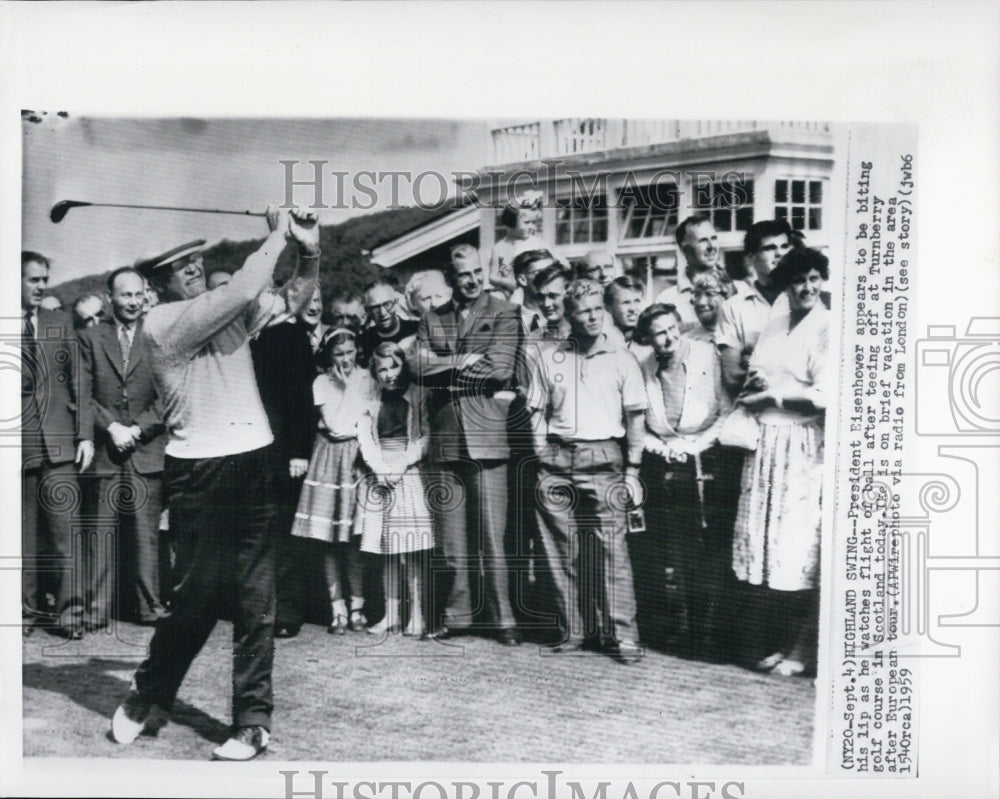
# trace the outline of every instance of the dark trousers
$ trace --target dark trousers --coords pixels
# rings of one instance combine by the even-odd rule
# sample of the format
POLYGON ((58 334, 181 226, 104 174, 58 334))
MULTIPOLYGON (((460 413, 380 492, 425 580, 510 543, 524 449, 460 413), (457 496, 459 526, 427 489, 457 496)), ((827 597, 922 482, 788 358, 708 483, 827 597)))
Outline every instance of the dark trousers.
POLYGON ((622 496, 623 462, 621 446, 616 440, 598 442, 555 443, 540 464, 537 513, 547 580, 555 592, 554 603, 564 624, 563 638, 574 642, 589 637, 636 642, 635 616, 636 611, 632 572, 626 541, 627 522, 625 504, 616 500, 622 496))
POLYGON ((509 581, 504 544, 507 514, 508 466, 506 461, 464 461, 445 462, 428 474, 429 495, 454 498, 454 502, 437 502, 435 507, 436 525, 440 540, 432 570, 434 604, 429 619, 436 620, 443 606, 444 625, 456 629, 469 628, 477 615, 482 616, 488 626, 497 629, 515 628, 516 624, 509 597, 509 581))
POLYGON ((164 612, 160 589, 160 542, 159 524, 162 507, 162 473, 143 475, 136 472, 129 462, 120 472, 101 474, 96 482, 98 517, 90 535, 89 546, 89 591, 91 622, 98 625, 106 624, 110 615, 145 622, 153 621, 164 612))
POLYGON ((233 614, 233 630, 232 713, 234 726, 260 725, 269 729, 273 705, 271 677, 274 651, 273 634, 275 607, 275 550, 273 481, 268 447, 247 453, 210 459, 166 459, 165 470, 172 531, 176 544, 175 581, 172 610, 158 621, 147 658, 135 674, 136 689, 148 700, 169 711, 185 674, 212 631, 218 618, 229 608, 233 614))
POLYGON ((86 592, 85 565, 82 530, 74 521, 82 503, 81 489, 73 462, 53 464, 47 460, 40 467, 25 470, 22 476, 22 610, 25 615, 44 617, 54 614, 60 616, 59 623, 65 626, 73 625, 83 610, 86 592))
MULTIPOLYGON (((661 601, 669 597, 663 582, 666 565, 673 569, 675 590, 670 597, 674 602, 658 606, 671 623, 673 636, 681 653, 713 660, 728 660, 734 658, 731 625, 734 582, 731 568, 733 521, 738 494, 731 477, 740 464, 729 458, 727 452, 714 448, 702 453, 703 480, 700 494, 694 460, 669 465, 660 457, 648 454, 644 457, 642 476, 649 492, 647 503, 651 534, 660 542, 649 558, 657 572, 643 574, 643 583, 636 593, 661 601), (645 584, 651 578, 657 580, 654 585, 645 584)), ((663 633, 663 624, 653 626, 657 633, 663 633)))
POLYGON ((313 576, 314 570, 310 565, 315 563, 315 547, 309 547, 311 541, 290 534, 304 478, 291 478, 288 474, 288 461, 280 462, 276 460, 273 467, 276 499, 276 507, 274 528, 277 541, 276 580, 277 604, 276 614, 277 624, 300 627, 307 617, 309 587, 314 583, 307 576, 313 576))
POLYGON ((551 605, 552 588, 544 584, 545 570, 540 568, 541 550, 536 517, 536 487, 538 483, 538 461, 534 451, 532 432, 523 394, 518 394, 517 399, 511 404, 508 423, 510 453, 509 466, 509 489, 506 546, 507 565, 509 572, 509 591, 513 612, 523 632, 553 628, 555 608, 551 605))

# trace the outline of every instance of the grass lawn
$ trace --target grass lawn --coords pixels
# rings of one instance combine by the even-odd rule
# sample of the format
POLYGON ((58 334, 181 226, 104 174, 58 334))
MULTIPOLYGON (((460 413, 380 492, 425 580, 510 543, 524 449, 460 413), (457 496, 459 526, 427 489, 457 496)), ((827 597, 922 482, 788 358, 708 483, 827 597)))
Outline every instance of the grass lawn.
MULTIPOLYGON (((268 758, 278 760, 623 763, 682 763, 807 764, 811 754, 815 692, 811 681, 756 675, 734 666, 693 663, 650 650, 640 665, 626 667, 598 653, 553 656, 534 644, 509 649, 487 639, 463 638, 447 642, 421 641, 394 636, 382 642, 362 632, 330 637, 322 627, 307 624, 297 638, 276 641, 274 681, 276 706, 268 758)), ((125 624, 77 642, 65 642, 39 631, 23 643, 24 754, 28 757, 152 758, 206 760, 213 746, 226 739, 230 720, 231 624, 220 622, 183 683, 171 721, 156 737, 143 736, 130 747, 118 746, 107 737, 110 717, 127 692, 132 673, 144 655, 152 629, 125 624)))

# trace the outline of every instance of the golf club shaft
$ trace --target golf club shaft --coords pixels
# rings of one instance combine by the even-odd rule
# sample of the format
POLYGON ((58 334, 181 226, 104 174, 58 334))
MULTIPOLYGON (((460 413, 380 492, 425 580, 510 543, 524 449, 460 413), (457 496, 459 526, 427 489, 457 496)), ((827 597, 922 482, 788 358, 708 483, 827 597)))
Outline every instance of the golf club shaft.
POLYGON ((86 204, 93 206, 136 209, 147 210, 156 210, 235 215, 258 217, 264 217, 266 212, 260 211, 195 208, 153 205, 123 204, 94 202, 86 204))

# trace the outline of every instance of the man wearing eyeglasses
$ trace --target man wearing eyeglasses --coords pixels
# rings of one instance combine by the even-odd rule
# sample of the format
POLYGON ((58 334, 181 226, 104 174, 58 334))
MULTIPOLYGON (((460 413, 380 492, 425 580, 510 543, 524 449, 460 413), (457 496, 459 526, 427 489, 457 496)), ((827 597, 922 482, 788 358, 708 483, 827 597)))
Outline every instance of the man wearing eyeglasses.
POLYGON ((398 295, 391 283, 382 279, 375 279, 365 286, 363 294, 364 310, 371 324, 366 327, 358 338, 359 361, 362 366, 367 366, 374 351, 381 343, 388 342, 397 343, 408 354, 415 344, 419 324, 416 320, 402 318, 398 312, 398 295))

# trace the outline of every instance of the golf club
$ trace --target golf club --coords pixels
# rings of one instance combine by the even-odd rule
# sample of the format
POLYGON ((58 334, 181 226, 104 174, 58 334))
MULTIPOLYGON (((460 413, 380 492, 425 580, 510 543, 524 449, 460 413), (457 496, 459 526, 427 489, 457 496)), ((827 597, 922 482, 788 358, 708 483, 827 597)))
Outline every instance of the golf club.
POLYGON ((266 213, 262 211, 213 209, 146 205, 92 202, 72 200, 63 200, 56 203, 50 211, 50 218, 53 223, 60 223, 72 208, 83 207, 106 207, 153 210, 239 215, 243 216, 264 217, 266 213))

